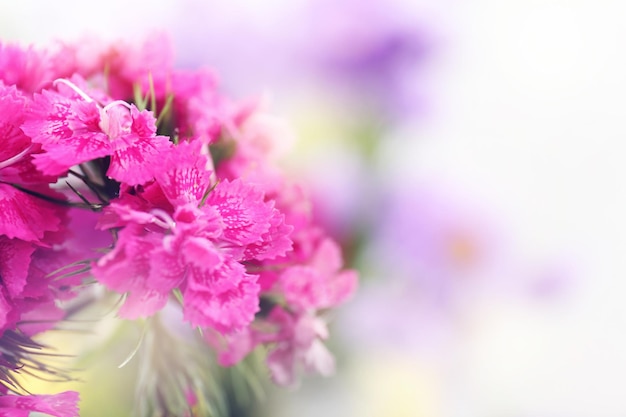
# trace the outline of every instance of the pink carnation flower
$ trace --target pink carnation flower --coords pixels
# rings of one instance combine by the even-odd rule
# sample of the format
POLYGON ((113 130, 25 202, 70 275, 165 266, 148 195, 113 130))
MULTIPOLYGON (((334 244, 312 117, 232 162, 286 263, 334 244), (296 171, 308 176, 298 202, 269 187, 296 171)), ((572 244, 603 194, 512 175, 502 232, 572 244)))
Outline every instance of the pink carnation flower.
POLYGON ((334 358, 321 341, 328 337, 328 330, 325 323, 319 318, 309 315, 292 315, 277 306, 270 314, 269 321, 280 326, 280 331, 274 340, 275 344, 268 354, 267 361, 274 382, 280 385, 294 385, 297 381, 297 370, 299 366, 303 366, 306 372, 315 373, 325 376, 329 376, 334 372, 335 366, 334 358))
MULTIPOLYGON (((298 367, 328 375, 335 363, 323 343, 329 333, 318 312, 344 303, 356 288, 356 272, 344 269, 339 246, 312 222, 310 202, 303 190, 286 179, 272 159, 290 136, 281 124, 260 112, 256 101, 235 105, 221 94, 211 71, 174 71, 171 67, 172 54, 161 36, 137 47, 125 43, 61 45, 59 49, 40 51, 0 45, 0 263, 0 415, 23 417, 34 411, 60 417, 76 415, 77 393, 67 392, 54 396, 12 395, 21 391, 11 376, 32 362, 39 371, 62 375, 33 358, 29 349, 39 347, 30 337, 45 330, 82 308, 82 304, 63 310, 64 304, 81 289, 86 273, 109 290, 126 295, 118 315, 128 319, 151 316, 166 307, 175 308, 181 319, 202 330, 209 344, 217 349, 220 363, 232 366, 260 344, 269 348, 267 362, 274 379, 278 384, 294 384, 298 367), (79 207, 93 212, 78 213, 79 207)), ((171 381, 186 381, 181 388, 197 405, 206 402, 202 392, 207 383, 185 359, 175 362, 180 373, 171 381)), ((162 323, 162 337, 174 323, 162 323)), ((156 333, 157 317, 146 328, 156 333)), ((157 404, 165 410, 171 404, 157 404)))
POLYGON ((100 281, 117 292, 129 292, 128 297, 120 312, 121 317, 132 318, 151 315, 165 306, 170 292, 175 288, 182 288, 184 296, 184 317, 195 326, 212 327, 224 332, 247 325, 252 319, 258 307, 258 288, 255 277, 245 273, 245 269, 217 245, 223 229, 222 220, 214 209, 201 211, 191 206, 182 206, 170 220, 167 215, 147 216, 140 212, 127 213, 135 219, 121 230, 115 248, 96 263, 91 271, 100 281), (156 222, 160 225, 147 230, 146 225, 156 222), (161 225, 168 227, 159 229, 161 225))
POLYGON ((307 264, 294 266, 286 269, 279 279, 279 284, 287 302, 292 308, 307 311, 311 311, 333 307, 342 303, 356 290, 357 280, 357 273, 353 270, 340 271, 343 264, 339 247, 333 240, 326 238, 319 244, 310 260, 307 264))
POLYGON ((40 144, 45 152, 35 156, 35 163, 38 169, 47 174, 56 176, 64 174, 72 166, 106 156, 111 156, 110 165, 107 174, 110 178, 132 185, 143 183, 152 178, 154 165, 160 156, 171 144, 166 136, 156 136, 156 121, 151 112, 138 110, 133 104, 129 105, 124 102, 112 102, 103 107, 80 91, 82 97, 69 96, 44 89, 40 94, 36 94, 27 119, 23 126, 24 131, 31 137, 33 142, 40 144))
POLYGON ((267 317, 252 326, 234 334, 224 335, 219 335, 209 332, 204 333, 206 341, 217 350, 219 363, 224 366, 230 366, 236 364, 259 345, 264 344, 269 345, 269 352, 267 358, 267 364, 275 384, 293 386, 298 382, 298 369, 302 368, 307 372, 329 376, 334 372, 335 364, 333 357, 322 341, 328 338, 328 330, 326 324, 323 320, 308 313, 296 314, 288 311, 281 307, 275 306, 267 317))
POLYGON ((241 262, 256 256, 262 259, 283 255, 289 248, 288 228, 281 226, 282 215, 270 203, 265 201, 262 193, 238 180, 211 185, 206 156, 197 153, 197 144, 182 143, 169 153, 154 183, 137 196, 125 195, 107 209, 108 219, 103 227, 122 226, 115 248, 94 265, 93 272, 97 279, 115 291, 130 293, 120 313, 124 317, 131 318, 150 315, 163 308, 171 291, 180 287, 184 297, 184 318, 195 326, 210 327, 224 333, 243 328, 251 322, 258 308, 258 286, 255 275, 248 274, 241 262), (162 192, 153 192, 156 186, 162 192))

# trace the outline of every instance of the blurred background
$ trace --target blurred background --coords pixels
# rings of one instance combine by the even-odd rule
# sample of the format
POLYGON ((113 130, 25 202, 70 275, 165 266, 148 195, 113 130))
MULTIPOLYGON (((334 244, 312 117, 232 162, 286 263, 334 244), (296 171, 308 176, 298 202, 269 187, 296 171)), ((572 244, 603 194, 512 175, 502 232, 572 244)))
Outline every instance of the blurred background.
MULTIPOLYGON (((154 31, 167 31, 174 45, 179 68, 213 67, 225 93, 240 99, 263 96, 268 112, 277 115, 295 140, 284 162, 286 170, 312 184, 318 218, 344 246, 347 262, 361 272, 361 286, 353 300, 335 312, 329 343, 338 360, 338 375, 329 379, 306 377, 297 390, 272 389, 257 414, 268 416, 519 417, 626 416, 623 392, 626 369, 626 282, 625 158, 626 112, 625 4, 617 0, 360 0, 189 0, 80 2, 5 1, 0 8, 0 39, 45 45, 56 39, 72 40, 88 34, 113 39, 141 40, 154 31)), ((112 401, 107 395, 116 382, 103 379, 86 386, 84 417, 112 401)))

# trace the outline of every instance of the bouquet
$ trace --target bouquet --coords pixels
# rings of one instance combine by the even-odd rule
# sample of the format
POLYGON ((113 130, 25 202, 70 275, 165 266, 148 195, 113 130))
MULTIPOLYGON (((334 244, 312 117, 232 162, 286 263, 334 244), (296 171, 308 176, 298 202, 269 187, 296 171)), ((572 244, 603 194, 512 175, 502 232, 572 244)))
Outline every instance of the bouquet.
POLYGON ((215 76, 209 69, 179 70, 173 67, 173 54, 166 37, 159 34, 139 44, 98 42, 59 43, 44 49, 0 43, 0 415, 27 416, 33 411, 59 417, 78 416, 78 392, 68 391, 50 395, 30 393, 22 376, 43 375, 60 381, 71 377, 59 364, 50 362, 50 350, 37 337, 78 316, 89 307, 113 299, 118 318, 139 324, 138 346, 127 359, 139 361, 134 416, 214 416, 224 412, 211 375, 219 368, 237 365, 252 352, 262 350, 271 379, 278 385, 295 385, 300 369, 329 375, 335 364, 323 341, 329 336, 325 312, 344 302, 357 288, 357 272, 344 269, 340 246, 314 222, 305 186, 290 179, 280 169, 277 157, 284 135, 258 101, 234 102, 220 93, 215 76))

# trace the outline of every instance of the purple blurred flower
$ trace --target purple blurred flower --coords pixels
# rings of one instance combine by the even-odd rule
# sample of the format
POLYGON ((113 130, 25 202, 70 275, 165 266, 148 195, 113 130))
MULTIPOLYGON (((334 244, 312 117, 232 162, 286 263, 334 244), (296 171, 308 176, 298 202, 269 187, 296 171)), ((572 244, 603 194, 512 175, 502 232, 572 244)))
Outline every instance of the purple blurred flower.
POLYGON ((513 240, 507 235, 503 217, 493 213, 486 204, 442 184, 412 185, 406 183, 387 187, 387 193, 381 195, 374 224, 367 247, 360 256, 364 269, 371 278, 363 282, 357 298, 347 306, 338 322, 341 334, 353 343, 376 347, 416 349, 436 355, 445 354, 444 350, 459 335, 459 331, 484 307, 501 303, 530 303, 555 301, 570 285, 573 277, 571 266, 560 259, 551 259, 546 262, 526 258, 516 250, 513 240))
POLYGON ((396 190, 382 197, 380 216, 377 220, 374 245, 376 253, 383 257, 383 262, 393 266, 397 273, 407 277, 417 285, 417 290, 432 304, 448 303, 457 290, 466 291, 465 287, 475 286, 504 256, 502 249, 502 238, 498 236, 495 219, 463 199, 446 193, 445 188, 423 187, 408 189, 396 190))
POLYGON ((417 75, 417 71, 429 52, 429 36, 417 20, 414 10, 393 1, 368 1, 348 0, 342 1, 322 0, 311 4, 302 37, 303 49, 307 56, 300 57, 311 68, 313 77, 321 78, 322 82, 358 100, 364 99, 378 111, 397 113, 406 111, 417 104, 409 80, 417 75))
POLYGON ((194 0, 182 1, 177 11, 185 18, 176 20, 184 23, 172 28, 173 37, 179 52, 178 63, 183 66, 211 65, 224 75, 221 83, 233 92, 258 91, 268 86, 272 89, 293 94, 292 86, 322 88, 336 97, 340 95, 354 106, 364 102, 378 114, 401 114, 416 107, 418 98, 413 83, 418 76, 417 71, 430 49, 431 40, 416 16, 416 9, 402 5, 396 1, 311 1, 265 10, 261 13, 239 9, 235 6, 226 7, 194 0))

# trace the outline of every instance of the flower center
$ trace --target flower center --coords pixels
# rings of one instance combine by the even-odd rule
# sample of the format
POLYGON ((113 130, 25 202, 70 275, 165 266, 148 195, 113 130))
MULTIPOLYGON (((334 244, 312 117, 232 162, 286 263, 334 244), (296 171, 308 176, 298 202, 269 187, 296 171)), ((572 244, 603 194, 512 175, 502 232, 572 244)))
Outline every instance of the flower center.
POLYGON ((125 107, 129 112, 132 108, 130 104, 122 100, 116 100, 109 103, 103 107, 99 104, 85 92, 75 84, 67 79, 59 78, 54 81, 52 85, 62 84, 68 87, 82 98, 89 103, 94 102, 100 111, 100 118, 99 127, 108 137, 111 141, 122 135, 130 132, 130 127, 128 112, 119 112, 116 108, 120 106, 125 107))
POLYGON ((177 224, 168 213, 163 210, 159 209, 152 209, 149 213, 153 215, 152 223, 167 230, 173 230, 177 224))

